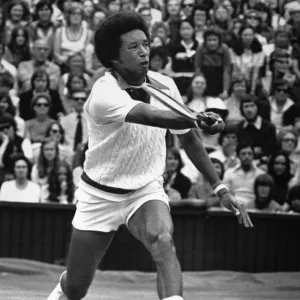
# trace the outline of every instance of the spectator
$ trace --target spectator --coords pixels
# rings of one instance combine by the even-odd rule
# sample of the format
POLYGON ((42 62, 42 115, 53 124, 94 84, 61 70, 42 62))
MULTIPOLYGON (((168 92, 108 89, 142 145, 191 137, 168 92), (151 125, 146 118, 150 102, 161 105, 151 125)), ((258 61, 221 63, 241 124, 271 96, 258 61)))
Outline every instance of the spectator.
POLYGON ((233 168, 227 170, 224 175, 224 183, 228 186, 230 190, 233 194, 238 200, 242 201, 247 209, 251 209, 255 208, 255 204, 254 183, 255 179, 264 172, 255 165, 254 160, 254 149, 250 143, 246 141, 238 143, 237 150, 237 155, 240 160, 240 164, 233 168))
POLYGON ((166 4, 166 14, 165 12, 166 21, 165 21, 169 28, 170 32, 170 38, 171 42, 176 42, 179 38, 179 32, 180 12, 180 0, 168 0, 166 4))
POLYGON ((256 97, 251 95, 246 95, 241 102, 241 114, 244 116, 245 120, 240 122, 237 127, 237 134, 239 143, 245 140, 251 140, 252 144, 254 148, 254 154, 256 159, 257 159, 263 156, 269 156, 275 152, 276 148, 276 130, 274 125, 263 119, 258 114, 258 102, 256 97))
POLYGON ((26 202, 33 202, 37 203, 40 202, 40 187, 35 183, 30 180, 30 175, 31 165, 28 159, 25 157, 20 156, 14 160, 13 169, 15 179, 8 181, 4 182, 1 187, 0 196, 1 201, 26 202))
POLYGON ((0 118, 6 114, 10 114, 13 118, 16 124, 16 132, 20 137, 24 137, 25 135, 25 121, 16 114, 16 109, 12 102, 12 100, 10 96, 7 91, 3 90, 1 91, 0 89, 0 118))
POLYGON ((267 39, 259 33, 259 29, 261 28, 262 23, 261 14, 255 9, 251 9, 245 12, 245 23, 247 27, 249 26, 253 29, 255 37, 259 42, 262 45, 266 45, 267 43, 267 39))
POLYGON ((297 146, 298 140, 297 134, 294 130, 290 129, 287 128, 278 133, 278 138, 279 150, 283 152, 289 157, 291 166, 291 173, 294 175, 296 172, 296 170, 300 160, 300 154, 297 150, 297 146))
POLYGON ((35 20, 30 25, 31 37, 33 42, 40 40, 44 40, 49 45, 50 49, 50 57, 54 56, 53 55, 53 42, 56 26, 54 22, 52 22, 52 18, 54 9, 52 3, 54 1, 48 0, 40 0, 35 7, 35 20))
POLYGON ((279 81, 275 82, 276 89, 273 95, 272 94, 269 100, 270 102, 271 113, 270 118, 271 116, 271 122, 276 126, 277 130, 281 129, 283 125, 283 117, 284 113, 295 103, 289 98, 288 97, 288 85, 282 80, 277 80, 279 81))
POLYGON ((61 160, 56 168, 52 168, 49 174, 48 181, 48 189, 49 195, 45 202, 53 203, 68 204, 73 203, 74 193, 74 189, 72 172, 69 165, 65 162, 61 160))
POLYGON ((221 34, 214 28, 210 28, 205 31, 204 36, 204 41, 203 45, 198 48, 196 52, 195 63, 195 69, 196 75, 202 73, 207 81, 206 96, 219 97, 223 99, 228 98, 228 93, 230 82, 230 74, 231 60, 229 51, 227 46, 222 43, 221 38, 221 34))
POLYGON ((257 85, 260 80, 260 71, 264 63, 264 55, 262 51, 262 45, 255 36, 255 33, 252 27, 248 25, 249 26, 243 26, 240 30, 239 37, 237 41, 233 45, 231 53, 233 66, 233 72, 244 75, 247 81, 250 86, 250 93, 255 94, 256 89, 257 85))
POLYGON ((116 13, 120 11, 121 7, 121 0, 107 0, 106 3, 105 11, 107 15, 108 16, 116 13))
POLYGON ((214 158, 217 159, 223 164, 223 169, 224 167, 225 171, 236 166, 240 164, 240 162, 238 158, 236 153, 237 143, 237 138, 236 127, 234 123, 226 122, 225 128, 224 129, 221 133, 219 137, 219 144, 221 145, 221 149, 214 151, 209 154, 210 159, 214 158))
POLYGON ((53 140, 49 139, 44 139, 41 146, 41 150, 38 159, 37 163, 34 164, 32 169, 31 174, 32 181, 36 183, 40 186, 41 190, 41 202, 45 202, 49 195, 48 185, 49 175, 53 169, 58 171, 59 161, 59 151, 57 143, 53 140))
POLYGON ((4 41, 1 41, 0 39, 0 70, 2 73, 6 71, 11 74, 11 75, 14 79, 14 85, 16 84, 17 80, 17 70, 14 65, 13 65, 6 60, 5 60, 3 56, 4 56, 5 52, 5 46, 4 41))
POLYGON ((161 38, 163 42, 163 44, 167 46, 170 42, 169 34, 170 36, 169 27, 163 22, 157 22, 153 24, 151 32, 151 37, 157 36, 161 38))
POLYGON ((300 184, 294 186, 289 190, 287 198, 288 208, 291 209, 292 212, 296 213, 300 213, 300 184))
POLYGON ((97 24, 95 24, 95 20, 94 16, 96 11, 94 2, 91 0, 84 0, 82 1, 83 11, 83 18, 85 22, 86 22, 89 29, 93 31, 95 29, 96 29, 97 24))
POLYGON ((255 204, 255 210, 270 212, 282 211, 282 207, 277 202, 273 200, 274 190, 274 182, 271 176, 267 174, 261 174, 256 178, 254 182, 255 204))
POLYGON ((207 86, 205 77, 201 74, 200 74, 198 75, 197 75, 192 78, 190 86, 187 93, 187 97, 186 104, 193 110, 199 112, 204 112, 207 106, 207 98, 205 94, 206 88, 207 86))
POLYGON ((51 98, 52 102, 49 112, 49 116, 53 119, 59 119, 60 115, 65 114, 65 111, 61 100, 58 91, 50 89, 50 80, 49 76, 45 70, 39 69, 32 75, 30 86, 32 87, 26 92, 20 94, 19 108, 20 116, 26 121, 35 117, 35 113, 33 109, 31 104, 33 97, 40 93, 44 93, 48 94, 51 98))
POLYGON ((52 103, 50 96, 46 93, 37 93, 33 98, 31 103, 31 107, 35 113, 35 117, 27 121, 26 122, 26 126, 27 136, 31 141, 33 143, 39 143, 44 140, 45 134, 48 127, 54 120, 50 118, 49 113, 50 108, 52 103))
POLYGON ((11 38, 9 43, 4 54, 4 59, 7 59, 6 60, 17 68, 20 62, 30 60, 31 58, 30 47, 29 34, 27 29, 23 27, 19 26, 21 27, 15 27, 12 31, 11 38))
POLYGON ((173 194, 173 189, 180 193, 180 199, 184 199, 188 198, 188 194, 191 186, 191 182, 186 176, 181 173, 181 170, 183 166, 182 160, 178 149, 174 147, 167 149, 166 168, 164 175, 164 186, 167 193, 173 194))
MULTIPOLYGON (((189 193, 189 198, 196 199, 200 199, 205 201, 206 205, 208 208, 213 207, 220 207, 220 202, 218 198, 215 194, 211 186, 205 177, 203 177, 203 182, 194 183, 191 187, 189 193)), ((211 160, 220 179, 221 180, 223 180, 225 169, 224 171, 224 166, 222 162, 219 160, 215 158, 211 158, 211 160)))
POLYGON ((37 40, 33 43, 32 52, 32 59, 28 61, 20 63, 18 67, 18 79, 20 90, 20 94, 30 90, 32 88, 31 84, 31 80, 34 72, 41 69, 45 71, 49 75, 50 81, 50 89, 57 90, 60 77, 60 70, 58 66, 54 63, 48 60, 50 49, 49 45, 48 45, 47 41, 43 40, 37 40))
POLYGON ((196 1, 194 0, 182 0, 181 3, 182 10, 181 8, 182 19, 191 19, 193 9, 196 3, 196 1))
POLYGON ((148 28, 149 32, 151 32, 152 20, 151 9, 148 7, 140 7, 137 12, 141 15, 148 28))
POLYGON ((279 26, 283 26, 286 24, 286 20, 283 18, 280 10, 281 10, 279 2, 276 0, 267 0, 266 3, 268 4, 271 11, 271 27, 275 29, 276 31, 279 26))
POLYGON ((0 154, 0 167, 5 168, 6 172, 12 173, 13 169, 14 159, 18 156, 23 155, 32 162, 33 157, 32 148, 29 139, 19 136, 16 131, 17 131, 16 123, 14 119, 11 115, 7 114, 2 114, 0 118, 0 135, 1 139, 0 154))
POLYGON ((219 4, 214 7, 213 12, 211 19, 211 25, 215 26, 216 29, 220 31, 221 35, 221 38, 222 42, 223 42, 229 46, 232 44, 233 35, 232 30, 233 26, 233 22, 229 13, 227 9, 224 5, 225 4, 219 4))
POLYGON ((256 30, 258 34, 259 34, 267 40, 267 44, 268 43, 273 39, 274 35, 274 30, 272 29, 271 18, 271 11, 270 7, 268 7, 266 3, 261 2, 257 2, 254 7, 260 16, 260 23, 256 30))
POLYGON ((134 12, 135 10, 135 1, 133 0, 122 0, 121 3, 121 11, 134 12))
POLYGON ((198 47, 198 42, 195 40, 194 29, 191 21, 187 20, 181 20, 179 23, 179 40, 175 41, 169 45, 169 52, 171 59, 171 69, 174 73, 172 75, 181 95, 186 95, 187 89, 190 84, 192 76, 194 75, 195 54, 198 47))
POLYGON ((69 69, 67 63, 70 56, 74 55, 76 53, 80 52, 84 53, 86 46, 91 43, 92 34, 91 30, 89 30, 87 26, 84 26, 83 19, 83 9, 81 4, 73 2, 70 8, 67 13, 66 18, 67 23, 62 27, 57 29, 55 33, 54 40, 54 60, 60 67, 63 74, 69 69))
POLYGON ((291 173, 291 170, 289 158, 286 154, 282 152, 279 152, 271 156, 268 167, 268 172, 272 177, 274 181, 274 187, 272 196, 273 200, 274 200, 282 206, 285 202, 288 189, 289 183, 293 176, 291 173))
POLYGON ((167 50, 164 46, 160 46, 162 47, 157 47, 151 48, 151 50, 149 58, 149 69, 153 71, 158 72, 162 74, 167 74, 168 72, 168 70, 166 70, 166 67, 169 61, 167 50))
POLYGON ((0 92, 2 95, 7 94, 11 100, 11 101, 13 105, 16 110, 16 114, 19 114, 18 108, 19 98, 17 95, 17 86, 16 82, 13 77, 9 72, 4 70, 0 70, 0 92))
POLYGON ((5 15, 2 8, 0 6, 0 41, 3 41, 5 45, 6 43, 7 45, 7 31, 6 27, 5 23, 6 25, 6 20, 5 15))
POLYGON ((194 25, 195 34, 195 38, 200 46, 201 45, 202 45, 204 41, 204 38, 203 38, 205 30, 207 29, 207 24, 208 16, 207 9, 205 6, 201 5, 195 5, 193 8, 191 16, 191 19, 194 25))
MULTIPOLYGON (((55 121, 50 124, 46 130, 45 137, 46 139, 49 138, 53 140, 58 144, 59 152, 59 157, 60 161, 66 161, 71 167, 72 163, 73 157, 74 154, 65 140, 65 133, 63 128, 59 122, 55 121)), ((34 160, 36 163, 39 156, 41 148, 41 143, 35 143, 34 146, 33 152, 34 158, 34 160)))
POLYGON ((162 20, 162 13, 161 11, 157 9, 152 7, 151 2, 153 1, 149 0, 138 0, 138 2, 136 8, 136 12, 140 12, 138 11, 142 8, 149 8, 151 16, 150 15, 151 20, 151 24, 153 24, 156 22, 161 22, 162 20))
POLYGON ((230 97, 228 98, 224 101, 225 105, 228 110, 228 115, 226 121, 229 122, 233 122, 238 123, 243 120, 244 120, 244 118, 241 113, 240 107, 241 105, 241 101, 247 92, 248 91, 248 87, 247 82, 245 78, 241 76, 239 76, 232 79, 229 91, 230 97))
POLYGON ((69 56, 67 64, 67 69, 68 69, 66 73, 62 75, 59 87, 59 91, 61 99, 63 99, 63 102, 65 110, 68 114, 70 111, 70 104, 68 100, 69 94, 69 89, 67 85, 70 81, 69 81, 71 74, 72 76, 76 75, 82 77, 83 75, 85 83, 85 87, 87 86, 87 82, 89 82, 90 78, 90 77, 86 72, 85 61, 84 57, 82 53, 79 52, 69 56))
POLYGON ((23 1, 18 0, 14 0, 9 3, 7 7, 7 18, 6 22, 7 36, 7 41, 9 44, 11 37, 11 33, 13 29, 19 26, 23 26, 24 27, 28 25, 28 22, 30 18, 30 11, 29 11, 27 3, 23 1))
POLYGON ((83 91, 77 91, 71 93, 71 97, 73 104, 74 111, 65 116, 61 118, 61 124, 65 131, 65 135, 66 141, 70 148, 75 152, 77 148, 80 144, 87 142, 87 123, 85 114, 83 112, 83 106, 87 98, 87 93, 83 91))

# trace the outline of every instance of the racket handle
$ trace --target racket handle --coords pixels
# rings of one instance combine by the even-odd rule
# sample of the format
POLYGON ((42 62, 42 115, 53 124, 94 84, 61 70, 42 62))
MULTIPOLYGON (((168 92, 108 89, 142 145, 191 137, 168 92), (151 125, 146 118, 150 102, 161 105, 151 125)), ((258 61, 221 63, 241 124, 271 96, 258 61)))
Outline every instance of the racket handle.
POLYGON ((206 115, 205 113, 199 113, 198 115, 200 120, 204 122, 209 126, 215 123, 216 121, 216 119, 206 115))

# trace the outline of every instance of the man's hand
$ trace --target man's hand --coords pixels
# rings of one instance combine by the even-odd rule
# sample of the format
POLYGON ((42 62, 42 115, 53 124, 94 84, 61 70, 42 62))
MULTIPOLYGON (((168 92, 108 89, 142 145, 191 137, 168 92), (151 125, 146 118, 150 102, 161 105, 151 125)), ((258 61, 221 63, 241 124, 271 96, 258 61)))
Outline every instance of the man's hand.
POLYGON ((199 127, 207 132, 212 135, 216 134, 224 130, 225 124, 221 117, 217 114, 212 112, 207 112, 204 114, 208 117, 210 124, 209 126, 205 121, 201 121, 199 117, 199 119, 198 121, 199 127))
POLYGON ((235 197, 228 192, 225 193, 224 193, 220 196, 220 200, 224 207, 233 212, 238 218, 239 223, 244 225, 246 227, 253 227, 253 225, 243 203, 235 198, 235 197))

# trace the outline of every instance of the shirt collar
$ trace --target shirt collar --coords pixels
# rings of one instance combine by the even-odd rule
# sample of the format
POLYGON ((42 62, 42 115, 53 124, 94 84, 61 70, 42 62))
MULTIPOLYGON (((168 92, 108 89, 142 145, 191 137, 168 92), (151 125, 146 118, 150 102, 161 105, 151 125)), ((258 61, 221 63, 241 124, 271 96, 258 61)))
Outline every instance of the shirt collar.
MULTIPOLYGON (((115 72, 113 74, 110 70, 109 72, 106 72, 106 76, 107 76, 113 80, 117 81, 118 84, 121 89, 123 90, 131 88, 131 87, 122 76, 115 72)), ((155 77, 155 73, 149 72, 148 73, 146 77, 146 81, 156 87, 156 88, 165 90, 169 90, 169 88, 161 83, 152 77, 155 77)))
MULTIPOLYGON (((260 130, 262 125, 262 120, 261 116, 257 116, 256 121, 253 123, 252 124, 256 129, 260 130)), ((243 127, 246 128, 250 123, 246 120, 245 121, 243 127)))
MULTIPOLYGON (((283 112, 287 110, 288 108, 294 104, 294 102, 289 98, 288 97, 284 105, 283 106, 281 111, 283 112)), ((276 99, 275 98, 271 98, 270 103, 272 110, 276 112, 279 112, 278 107, 276 101, 276 99)))

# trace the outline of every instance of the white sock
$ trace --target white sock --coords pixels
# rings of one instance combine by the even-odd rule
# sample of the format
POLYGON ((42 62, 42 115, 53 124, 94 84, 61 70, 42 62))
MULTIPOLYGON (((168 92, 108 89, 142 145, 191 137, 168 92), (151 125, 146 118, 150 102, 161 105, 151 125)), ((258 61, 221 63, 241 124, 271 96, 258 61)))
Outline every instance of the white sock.
POLYGON ((164 300, 184 300, 181 296, 175 295, 176 296, 172 296, 167 298, 161 299, 164 300))

